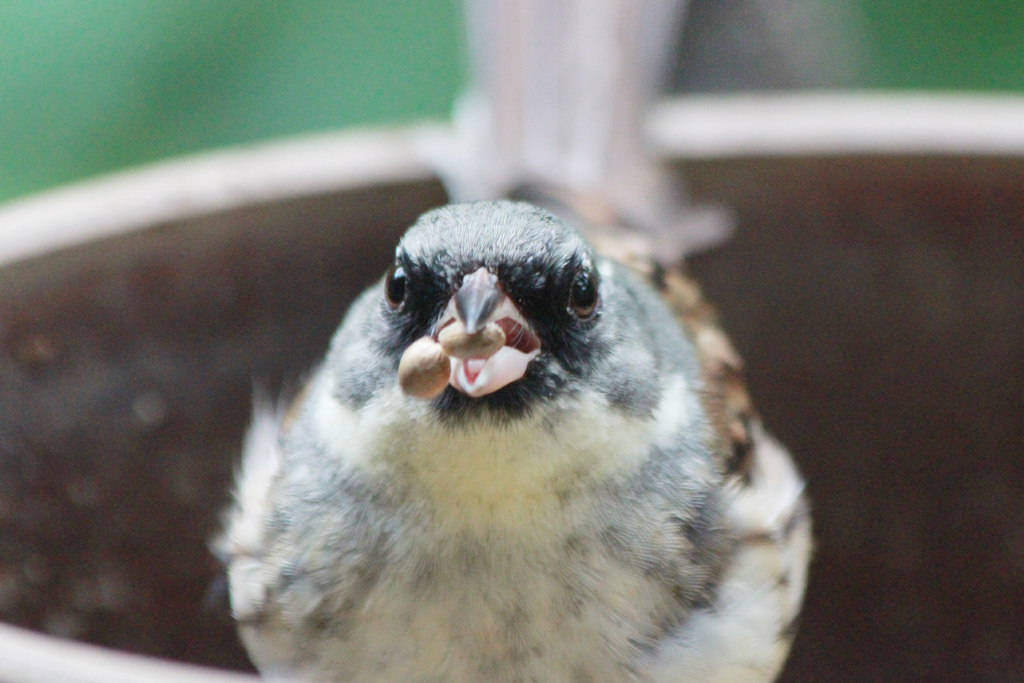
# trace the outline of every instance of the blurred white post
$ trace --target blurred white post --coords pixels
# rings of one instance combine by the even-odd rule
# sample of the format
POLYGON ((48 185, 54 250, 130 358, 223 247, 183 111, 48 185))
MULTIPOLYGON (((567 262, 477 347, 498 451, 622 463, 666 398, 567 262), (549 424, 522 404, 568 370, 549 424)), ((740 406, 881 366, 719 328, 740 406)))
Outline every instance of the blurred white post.
POLYGON ((687 0, 465 0, 471 64, 471 88, 455 109, 455 138, 441 155, 434 153, 455 200, 498 198, 520 184, 534 183, 601 200, 627 222, 647 232, 665 261, 719 240, 727 233, 728 222, 723 212, 694 208, 686 199, 680 180, 651 157, 643 136, 645 116, 661 84, 681 30, 687 0))

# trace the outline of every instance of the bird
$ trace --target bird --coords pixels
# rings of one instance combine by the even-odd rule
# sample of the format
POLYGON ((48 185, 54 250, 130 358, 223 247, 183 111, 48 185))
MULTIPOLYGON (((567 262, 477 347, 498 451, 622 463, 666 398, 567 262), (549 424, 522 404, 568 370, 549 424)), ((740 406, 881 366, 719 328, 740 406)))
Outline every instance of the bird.
POLYGON ((742 385, 738 359, 696 287, 679 274, 605 258, 568 221, 530 203, 502 200, 447 205, 425 213, 403 234, 388 272, 352 303, 323 359, 289 406, 258 405, 247 435, 232 504, 217 548, 226 565, 231 607, 243 643, 260 674, 271 679, 329 682, 619 683, 766 682, 775 679, 788 653, 802 602, 812 548, 811 521, 803 480, 785 448, 763 428, 742 385))

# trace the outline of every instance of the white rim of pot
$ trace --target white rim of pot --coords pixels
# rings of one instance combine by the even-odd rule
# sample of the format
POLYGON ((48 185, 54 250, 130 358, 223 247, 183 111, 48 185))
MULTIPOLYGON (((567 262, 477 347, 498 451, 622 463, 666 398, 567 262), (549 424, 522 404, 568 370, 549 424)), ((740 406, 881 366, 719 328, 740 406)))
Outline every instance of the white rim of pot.
POLYGON ((864 91, 856 92, 814 91, 785 93, 748 93, 680 96, 655 104, 648 120, 648 136, 656 153, 663 158, 695 160, 733 157, 871 155, 902 154, 996 156, 1018 156, 1024 154, 1024 97, 993 94, 893 92, 864 91))
POLYGON ((224 149, 160 162, 65 186, 0 205, 0 266, 54 250, 174 220, 271 201, 386 183, 426 180, 437 174, 423 159, 415 142, 443 125, 423 125, 382 129, 355 129, 224 149))

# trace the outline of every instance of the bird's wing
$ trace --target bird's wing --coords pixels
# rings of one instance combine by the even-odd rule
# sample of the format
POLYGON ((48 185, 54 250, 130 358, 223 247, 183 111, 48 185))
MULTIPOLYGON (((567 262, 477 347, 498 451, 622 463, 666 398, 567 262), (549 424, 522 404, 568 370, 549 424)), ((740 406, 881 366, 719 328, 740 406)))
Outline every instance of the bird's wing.
POLYGON ((628 266, 651 281, 679 319, 695 347, 701 367, 705 392, 705 407, 723 445, 722 461, 726 475, 727 513, 736 541, 735 553, 723 577, 712 607, 697 610, 680 629, 667 637, 657 653, 652 679, 657 682, 764 683, 775 679, 789 651, 803 597, 812 548, 811 519, 803 481, 787 450, 764 429, 746 390, 742 360, 719 325, 716 311, 704 298, 698 285, 685 274, 682 264, 667 268, 657 262, 651 243, 644 233, 632 230, 599 198, 531 186, 519 191, 530 200, 547 205, 581 229, 600 254, 628 266))
POLYGON ((737 545, 710 607, 696 610, 682 627, 668 636, 659 648, 651 678, 658 683, 766 683, 775 679, 789 651, 805 589, 812 544, 809 508, 804 492, 804 482, 786 449, 764 429, 748 395, 742 373, 742 360, 719 325, 714 309, 704 300, 700 288, 679 269, 662 270, 634 253, 626 262, 651 277, 691 338, 700 361, 705 391, 705 407, 726 451, 721 455, 726 473, 727 514, 737 545))
POLYGON ((290 631, 280 627, 278 610, 268 601, 279 570, 275 559, 266 557, 271 544, 267 527, 271 518, 275 487, 282 464, 280 441, 283 430, 287 430, 292 416, 279 407, 257 399, 252 420, 243 445, 241 466, 237 474, 233 505, 227 513, 224 533, 214 543, 214 549, 227 566, 232 614, 239 625, 239 633, 253 662, 264 677, 276 680, 291 679, 296 644, 290 631))
POLYGON ((726 474, 727 513, 737 543, 712 607, 697 610, 680 630, 668 637, 659 650, 653 680, 659 682, 698 681, 705 683, 764 683, 775 679, 788 653, 802 602, 812 547, 811 520, 803 481, 787 450, 764 429, 748 394, 742 374, 742 360, 718 324, 716 311, 705 301, 698 286, 679 269, 664 271, 651 267, 652 278, 683 325, 696 348, 709 398, 704 402, 726 450, 723 457, 726 474))
POLYGON ((227 514, 224 534, 215 542, 215 549, 225 562, 228 570, 232 611, 236 619, 242 622, 255 618, 261 610, 266 594, 262 574, 262 554, 265 547, 266 524, 272 499, 271 491, 280 467, 281 458, 279 441, 283 417, 280 410, 257 402, 254 408, 253 418, 243 445, 241 466, 237 474, 233 505, 227 514))
POLYGON ((811 550, 810 516, 803 495, 803 482, 785 450, 755 423, 752 453, 743 481, 737 478, 729 483, 729 516, 738 535, 736 548, 711 606, 695 610, 679 629, 667 635, 658 648, 651 670, 651 681, 662 683, 766 683, 776 678, 788 654, 806 582, 806 570, 811 550))

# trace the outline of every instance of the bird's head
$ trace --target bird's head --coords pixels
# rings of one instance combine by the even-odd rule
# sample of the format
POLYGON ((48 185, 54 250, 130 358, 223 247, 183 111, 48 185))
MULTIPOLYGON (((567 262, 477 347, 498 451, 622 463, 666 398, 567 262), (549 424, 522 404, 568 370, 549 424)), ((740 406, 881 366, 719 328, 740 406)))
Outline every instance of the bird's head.
POLYGON ((511 417, 528 411, 538 400, 552 399, 573 390, 603 356, 606 343, 601 333, 604 289, 592 250, 579 234, 554 215, 528 204, 508 202, 478 202, 443 207, 425 214, 410 228, 397 247, 395 261, 375 295, 376 301, 367 332, 382 367, 398 375, 406 394, 430 403, 444 415, 465 415, 481 409, 511 417))

